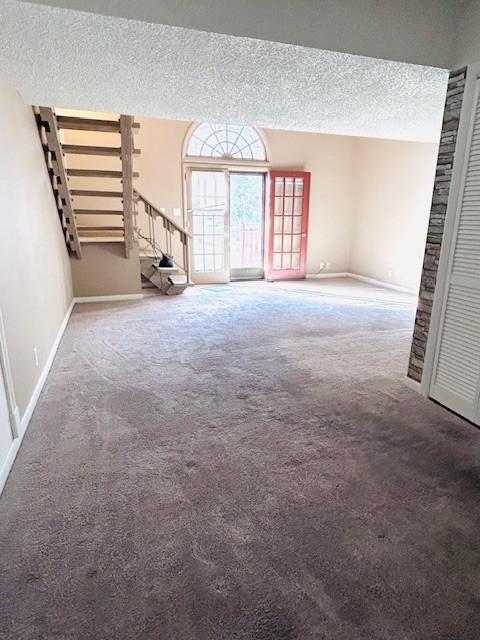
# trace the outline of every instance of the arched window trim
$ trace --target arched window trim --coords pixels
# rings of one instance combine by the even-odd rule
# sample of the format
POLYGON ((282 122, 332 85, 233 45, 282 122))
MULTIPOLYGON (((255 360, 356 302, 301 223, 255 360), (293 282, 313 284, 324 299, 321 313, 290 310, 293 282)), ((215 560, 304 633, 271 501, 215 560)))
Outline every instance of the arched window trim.
POLYGON ((207 164, 226 167, 231 166, 247 166, 268 167, 270 164, 269 160, 270 154, 268 143, 262 131, 255 127, 249 127, 257 134, 258 138, 262 144, 265 151, 265 160, 258 160, 246 158, 238 158, 227 156, 196 156, 187 154, 188 148, 191 140, 200 125, 211 124, 203 122, 193 122, 189 128, 185 136, 182 153, 183 160, 184 164, 193 166, 207 164))

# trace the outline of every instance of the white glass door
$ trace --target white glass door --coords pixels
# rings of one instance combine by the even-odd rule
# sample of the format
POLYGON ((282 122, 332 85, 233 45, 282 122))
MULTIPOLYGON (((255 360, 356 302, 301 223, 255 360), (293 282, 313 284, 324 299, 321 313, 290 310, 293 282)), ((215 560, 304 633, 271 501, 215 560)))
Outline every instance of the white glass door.
POLYGON ((190 230, 193 236, 192 245, 192 281, 197 284, 210 284, 227 283, 230 279, 229 248, 228 235, 229 209, 228 186, 228 173, 222 170, 215 170, 209 171, 192 169, 190 173, 189 186, 189 198, 190 230))

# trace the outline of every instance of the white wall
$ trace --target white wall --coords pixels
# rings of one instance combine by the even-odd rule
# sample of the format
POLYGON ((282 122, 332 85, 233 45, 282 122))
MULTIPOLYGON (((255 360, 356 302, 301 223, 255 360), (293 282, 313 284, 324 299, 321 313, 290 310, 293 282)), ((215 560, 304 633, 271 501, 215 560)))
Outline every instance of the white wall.
POLYGON ((369 139, 357 139, 355 143, 355 187, 356 191, 354 224, 350 256, 350 272, 358 274, 417 291, 419 287, 438 150, 438 145, 369 139))
POLYGON ((128 0, 37 0, 35 3, 81 10, 108 15, 240 36, 244 36, 388 59, 449 68, 452 61, 456 14, 461 10, 462 0, 368 0, 262 0, 256 3, 249 0, 183 0, 177 3, 170 0, 145 0, 141 3, 128 0))
POLYGON ((10 84, 0 79, 0 193, 0 306, 4 321, 7 344, 16 398, 21 414, 25 411, 72 299, 72 285, 68 256, 33 113, 10 84), (38 354, 38 366, 35 362, 34 347, 38 354))

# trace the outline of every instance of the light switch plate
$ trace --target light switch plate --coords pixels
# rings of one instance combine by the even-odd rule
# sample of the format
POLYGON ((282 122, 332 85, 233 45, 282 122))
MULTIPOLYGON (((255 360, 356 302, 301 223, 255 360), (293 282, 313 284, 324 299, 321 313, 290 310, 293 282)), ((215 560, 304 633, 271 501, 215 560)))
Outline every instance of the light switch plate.
POLYGON ((173 215, 177 217, 180 217, 181 215, 181 208, 179 207, 174 207, 173 210, 173 215))

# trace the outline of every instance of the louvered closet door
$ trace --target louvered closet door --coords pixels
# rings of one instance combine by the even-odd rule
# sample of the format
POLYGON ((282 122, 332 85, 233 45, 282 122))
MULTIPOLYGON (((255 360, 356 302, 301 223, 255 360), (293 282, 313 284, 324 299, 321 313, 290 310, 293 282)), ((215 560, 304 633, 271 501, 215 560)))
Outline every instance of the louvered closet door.
POLYGON ((451 251, 438 339, 435 357, 430 396, 473 422, 479 423, 480 351, 480 118, 479 87, 477 82, 470 131, 470 147, 464 168, 462 195, 459 200, 454 238, 451 251))

